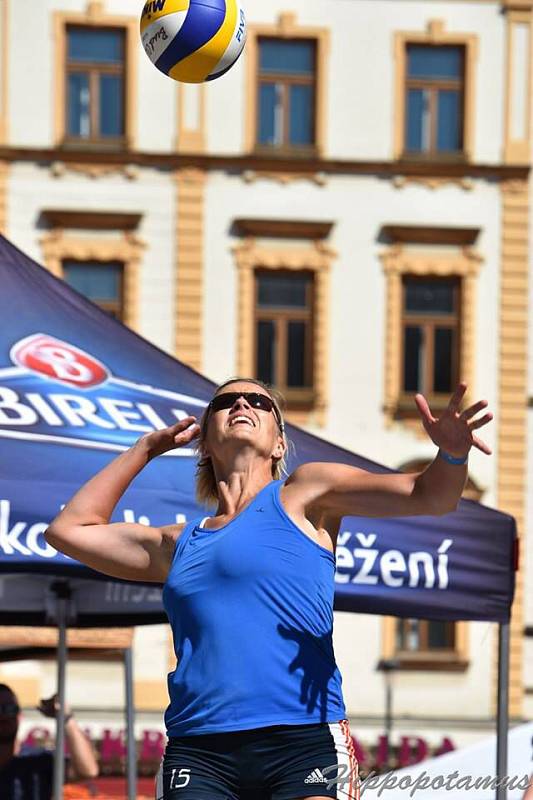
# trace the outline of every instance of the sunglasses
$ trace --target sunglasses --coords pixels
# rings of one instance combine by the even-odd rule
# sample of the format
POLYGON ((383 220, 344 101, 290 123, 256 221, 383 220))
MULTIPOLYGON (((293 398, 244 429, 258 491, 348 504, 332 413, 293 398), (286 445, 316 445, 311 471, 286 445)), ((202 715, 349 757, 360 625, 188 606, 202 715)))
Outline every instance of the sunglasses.
POLYGON ((252 408, 262 410, 269 413, 273 412, 281 432, 284 432, 284 426, 278 411, 272 399, 268 396, 264 394, 256 392, 228 392, 217 395, 210 401, 209 408, 214 412, 233 407, 237 399, 243 397, 252 408))
POLYGON ((7 702, 5 703, 0 703, 0 716, 14 716, 18 714, 21 708, 16 703, 12 702, 7 702))

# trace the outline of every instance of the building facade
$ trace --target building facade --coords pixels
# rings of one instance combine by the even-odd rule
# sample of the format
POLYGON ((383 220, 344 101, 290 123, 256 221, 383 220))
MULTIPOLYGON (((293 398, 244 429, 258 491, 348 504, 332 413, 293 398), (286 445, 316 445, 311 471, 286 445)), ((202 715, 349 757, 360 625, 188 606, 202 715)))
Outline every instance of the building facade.
MULTIPOLYGON (((533 363, 528 364, 529 254, 533 0, 299 0, 247 1, 249 40, 240 62, 223 78, 205 86, 176 84, 157 72, 142 52, 138 32, 139 3, 129 0, 0 0, 0 230, 19 247, 149 340, 217 382, 235 374, 254 375, 276 384, 287 396, 287 419, 333 442, 396 468, 418 469, 434 457, 436 449, 421 430, 412 396, 422 390, 438 413, 459 378, 468 381, 470 398, 486 397, 497 418, 485 435, 495 454, 491 458, 472 452, 468 495, 517 517, 522 553, 512 624, 510 707, 514 721, 533 715, 533 640, 523 634, 533 627, 533 596, 526 543, 532 532, 533 469, 526 442, 533 434, 533 363)), ((425 737, 436 746, 445 735, 459 745, 492 730, 495 710, 496 628, 484 623, 435 623, 336 613, 335 643, 352 729, 362 741, 374 742, 383 727, 384 675, 376 668, 381 659, 398 659, 393 697, 397 732, 425 737)), ((161 627, 135 631, 136 697, 142 724, 158 727, 166 698, 165 674, 172 666, 167 631, 161 627)), ((93 725, 113 724, 120 705, 120 665, 111 661, 99 666, 77 662, 70 667, 71 699, 93 725)), ((53 686, 53 666, 29 662, 0 668, 0 679, 16 685, 26 706, 53 686)))

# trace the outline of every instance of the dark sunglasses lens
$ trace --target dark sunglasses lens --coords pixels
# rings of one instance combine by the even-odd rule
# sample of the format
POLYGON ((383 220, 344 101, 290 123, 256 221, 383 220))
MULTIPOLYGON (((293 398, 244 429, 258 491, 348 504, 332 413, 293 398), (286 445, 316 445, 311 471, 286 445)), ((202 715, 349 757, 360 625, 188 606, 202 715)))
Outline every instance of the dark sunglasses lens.
POLYGON ((225 393, 215 397, 211 402, 211 407, 213 411, 217 411, 222 410, 227 408, 231 408, 238 396, 236 393, 225 393))
POLYGON ((269 397, 260 393, 251 392, 249 393, 235 393, 231 392, 218 395, 211 401, 211 407, 214 412, 232 407, 238 398, 244 397, 252 407, 261 409, 270 412, 273 407, 273 402, 269 397))
POLYGON ((273 407, 273 403, 271 399, 267 396, 259 393, 249 393, 245 396, 248 401, 252 407, 258 408, 270 412, 273 407))

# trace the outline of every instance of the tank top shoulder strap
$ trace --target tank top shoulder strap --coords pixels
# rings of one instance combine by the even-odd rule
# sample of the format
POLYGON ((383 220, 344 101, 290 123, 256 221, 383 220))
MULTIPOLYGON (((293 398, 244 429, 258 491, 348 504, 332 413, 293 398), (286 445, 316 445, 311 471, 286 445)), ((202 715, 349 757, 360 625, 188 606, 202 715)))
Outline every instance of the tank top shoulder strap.
POLYGON ((266 503, 270 506, 271 511, 279 512, 281 507, 280 499, 279 495, 281 487, 284 483, 284 479, 279 480, 274 479, 261 491, 260 495, 255 498, 254 502, 261 506, 266 503))

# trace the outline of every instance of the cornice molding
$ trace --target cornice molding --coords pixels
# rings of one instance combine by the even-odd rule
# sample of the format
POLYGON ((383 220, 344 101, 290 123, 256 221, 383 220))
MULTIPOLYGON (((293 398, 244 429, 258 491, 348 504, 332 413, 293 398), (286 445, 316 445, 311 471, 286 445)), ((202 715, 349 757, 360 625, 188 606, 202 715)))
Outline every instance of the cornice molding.
POLYGON ((233 220, 235 232, 241 235, 248 236, 288 238, 307 239, 311 240, 324 239, 328 237, 334 225, 334 222, 324 221, 259 219, 241 218, 233 220))
POLYGON ((386 224, 381 229, 382 235, 393 242, 411 243, 456 245, 469 246, 474 244, 480 232, 480 228, 465 228, 441 226, 421 226, 390 224, 386 224))
POLYGON ((58 228, 110 230, 135 230, 139 225, 142 215, 138 213, 133 213, 106 211, 67 210, 61 209, 44 209, 41 213, 42 218, 49 226, 58 228))
POLYGON ((47 168, 59 161, 68 166, 72 163, 89 165, 93 168, 114 165, 132 165, 172 170, 188 167, 206 171, 224 169, 244 173, 250 170, 258 172, 267 171, 271 176, 275 173, 298 173, 301 178, 318 173, 326 175, 335 174, 378 174, 393 179, 408 176, 422 176, 450 178, 479 178, 522 181, 529 178, 530 164, 475 164, 463 162, 378 161, 364 160, 340 160, 313 158, 305 159, 284 157, 274 158, 254 154, 234 156, 120 151, 80 151, 70 152, 62 148, 17 148, 0 146, 0 159, 9 162, 36 162, 47 168))
POLYGON ((504 12, 515 10, 524 11, 531 11, 533 7, 533 0, 501 0, 501 5, 504 12))

